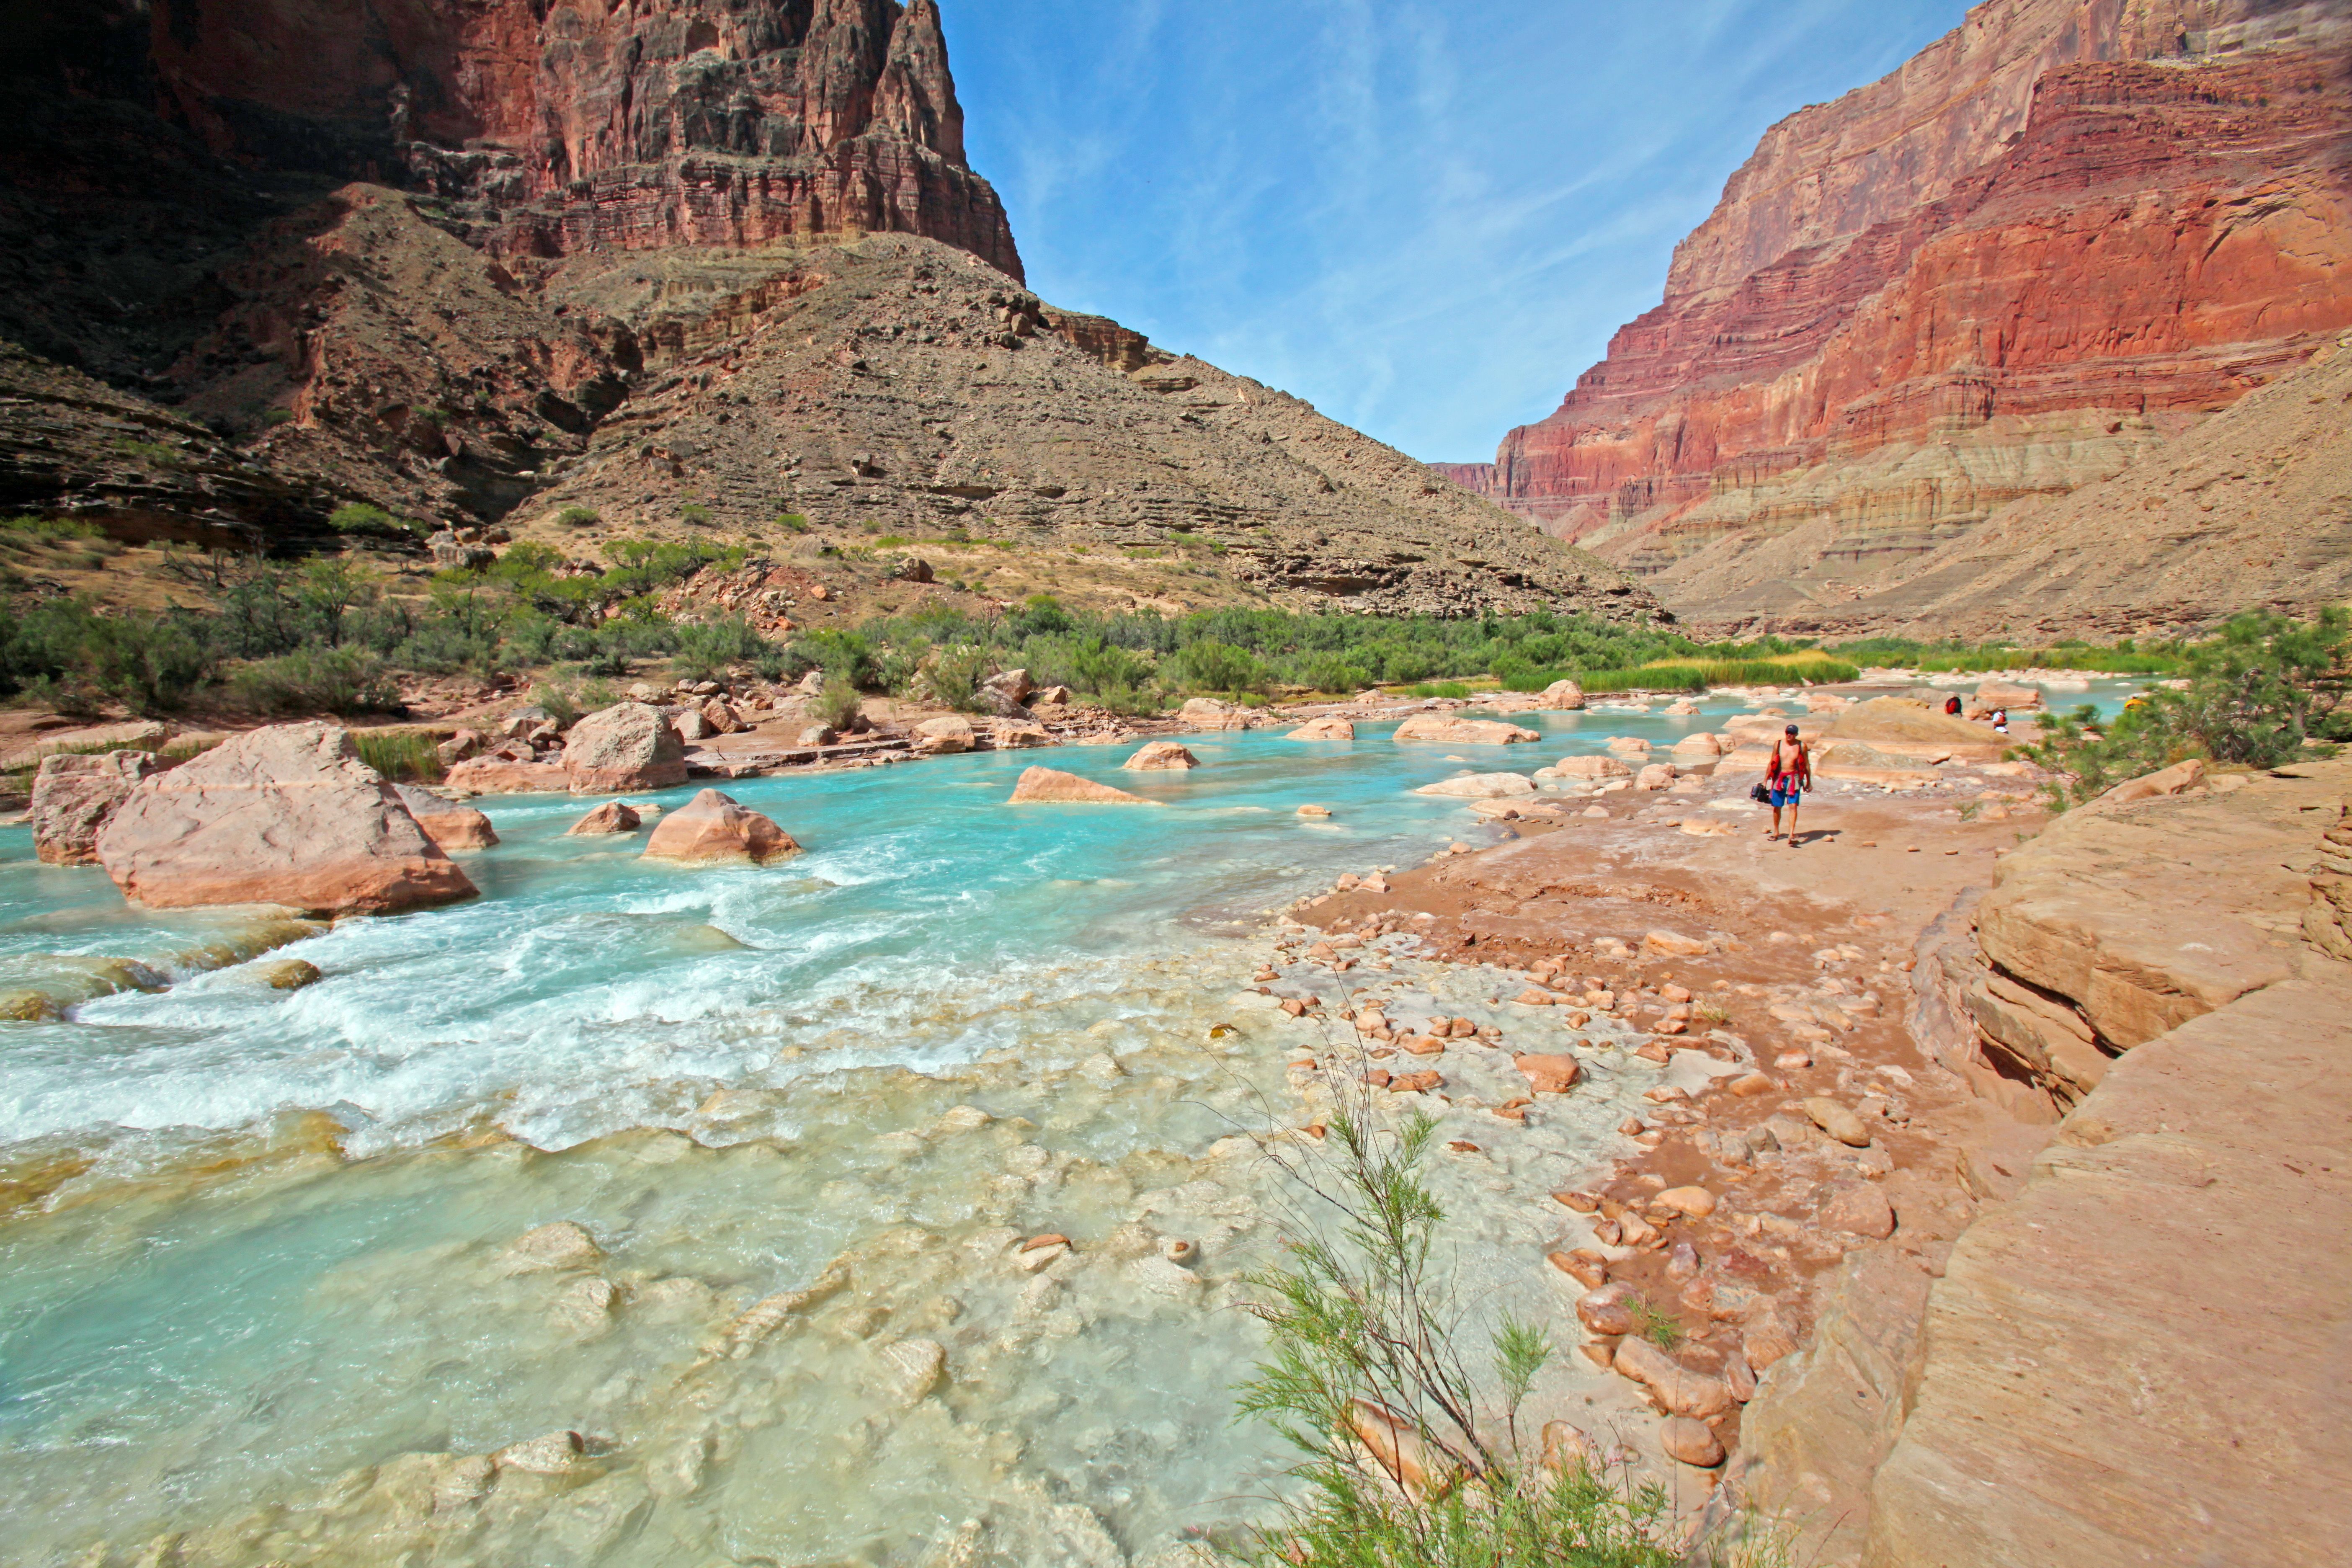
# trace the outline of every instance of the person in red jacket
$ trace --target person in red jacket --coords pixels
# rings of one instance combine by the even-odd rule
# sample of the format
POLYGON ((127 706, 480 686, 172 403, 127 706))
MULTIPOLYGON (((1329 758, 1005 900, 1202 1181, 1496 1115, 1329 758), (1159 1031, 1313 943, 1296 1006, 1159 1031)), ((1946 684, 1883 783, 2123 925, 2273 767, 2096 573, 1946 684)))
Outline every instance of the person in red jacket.
POLYGON ((1786 725, 1784 736, 1775 745, 1766 777, 1772 814, 1772 825, 1768 837, 1781 837, 1781 815, 1784 805, 1788 813, 1787 841, 1792 848, 1796 845, 1798 815, 1802 793, 1812 787, 1809 749, 1800 736, 1797 724, 1786 725))

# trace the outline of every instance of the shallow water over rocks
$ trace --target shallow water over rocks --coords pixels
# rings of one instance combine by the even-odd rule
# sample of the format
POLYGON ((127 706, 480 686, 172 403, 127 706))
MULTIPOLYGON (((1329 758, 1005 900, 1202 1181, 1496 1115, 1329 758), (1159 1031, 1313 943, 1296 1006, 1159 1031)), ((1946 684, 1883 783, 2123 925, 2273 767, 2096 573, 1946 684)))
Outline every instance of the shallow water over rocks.
MULTIPOLYGON (((37 971, 47 954, 133 958, 170 984, 82 1000, 63 1021, 0 1025, 0 1563, 1114 1563, 1155 1562, 1255 1514, 1281 1454, 1231 1418, 1230 1387, 1255 1346, 1234 1276, 1266 1257, 1282 1196, 1257 1138, 1306 1120, 1288 1065, 1321 1037, 1248 987, 1265 913, 1343 871, 1416 862, 1476 822, 1460 803, 1406 792, 1467 769, 1527 771, 1621 733, 1667 742, 1738 710, 1718 701, 1689 720, 1614 711, 1514 716, 1548 738, 1518 747, 1398 746, 1370 725, 1350 744, 1230 732, 1187 738, 1202 766, 1187 773, 1122 773, 1123 749, 1059 750, 1055 764, 1167 803, 1165 808, 1005 805, 1022 754, 730 785, 811 849, 769 869, 687 871, 638 861, 643 837, 564 838, 576 800, 487 802, 503 844, 464 860, 485 897, 466 906, 343 925, 283 947, 325 977, 290 994, 242 980, 240 961, 299 934, 236 912, 166 918, 126 910, 99 872, 37 867, 22 830, 0 831, 0 963, 37 971), (547 1268, 510 1250, 524 1233, 562 1222, 581 1228, 547 1268), (1075 1247, 1014 1250, 1047 1232, 1075 1247)), ((1616 1049, 1591 1053, 1589 1082, 1518 1131, 1495 1136, 1509 1053, 1465 1045, 1447 1058, 1451 1152, 1435 1169, 1477 1311, 1560 1288, 1526 1276, 1553 1222, 1528 1200, 1610 1153, 1622 1107, 1662 1070, 1616 1049)), ((1437 969, 1400 952, 1349 980, 1484 1023, 1506 984, 1489 971, 1437 969)), ((1565 1022, 1509 1020, 1512 1048, 1559 1049, 1565 1022)))

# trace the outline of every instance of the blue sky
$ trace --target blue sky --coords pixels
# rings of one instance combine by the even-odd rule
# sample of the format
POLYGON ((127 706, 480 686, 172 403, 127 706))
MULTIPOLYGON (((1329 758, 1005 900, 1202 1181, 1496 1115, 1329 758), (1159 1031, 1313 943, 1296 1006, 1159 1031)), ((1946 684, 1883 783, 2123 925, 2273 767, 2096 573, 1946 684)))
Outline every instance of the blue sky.
POLYGON ((1622 323, 1658 303, 1673 245, 1701 221, 1769 122, 1883 75, 1964 16, 1958 0, 941 0, 973 163, 1003 195, 1033 288, 1053 304, 1114 316, 1161 343, 1269 383, 1423 459, 1486 459, 1507 427, 1548 415, 1622 323))

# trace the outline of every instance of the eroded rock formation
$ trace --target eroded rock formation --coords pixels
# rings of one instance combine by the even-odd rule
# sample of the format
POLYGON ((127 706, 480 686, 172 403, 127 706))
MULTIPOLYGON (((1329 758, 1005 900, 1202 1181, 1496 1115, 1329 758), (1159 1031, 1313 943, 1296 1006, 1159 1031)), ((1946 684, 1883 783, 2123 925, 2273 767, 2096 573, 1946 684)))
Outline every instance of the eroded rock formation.
POLYGON ((1507 436, 1494 464, 1447 466, 1456 480, 1653 577, 1668 603, 1711 624, 1805 620, 1915 573, 1906 568, 2021 498, 2057 496, 2117 473, 2189 426, 2293 368, 2352 321, 2352 206, 2345 187, 2352 110, 2352 5, 2170 1, 2129 8, 2089 0, 1987 5, 1892 77, 1782 121, 1729 183, 1716 213, 1678 248, 1661 306, 1623 329, 1552 416, 1507 436))
POLYGON ((331 0, 315 6, 169 0, 147 13, 125 1, 10 57, 26 90, 0 97, 0 332, 34 351, 1 364, 0 501, 154 534, 319 537, 341 500, 443 524, 505 523, 574 548, 598 539, 552 524, 568 508, 641 535, 679 524, 764 528, 779 515, 919 536, 974 526, 1040 543, 1181 556, 1279 604, 1439 614, 1552 608, 1652 619, 1655 603, 1627 580, 1285 395, 1160 350, 1114 321, 1057 310, 1028 292, 998 198, 964 163, 962 123, 934 0, 331 0))

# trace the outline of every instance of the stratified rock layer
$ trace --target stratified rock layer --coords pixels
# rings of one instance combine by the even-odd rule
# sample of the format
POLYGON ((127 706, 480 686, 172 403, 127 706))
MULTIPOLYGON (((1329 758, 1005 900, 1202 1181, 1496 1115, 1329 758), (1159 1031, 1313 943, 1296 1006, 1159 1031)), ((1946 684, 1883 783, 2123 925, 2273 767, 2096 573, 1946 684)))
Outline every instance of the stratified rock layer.
POLYGON ((331 724, 309 723, 266 727, 234 738, 184 764, 140 783, 98 833, 97 857, 128 900, 153 909, 247 903, 277 904, 315 913, 385 913, 474 897, 475 886, 420 827, 391 785, 359 758, 346 731, 331 724))
POLYGON ((169 112, 219 153, 356 178, 401 175, 445 198, 488 203, 497 249, 531 254, 761 243, 809 233, 884 230, 920 233, 969 250, 1017 277, 1021 267, 1000 200, 965 163, 962 128, 935 0, 692 0, 658 6, 548 5, 541 0, 340 0, 306 6, 209 0, 202 7, 170 5, 151 37, 159 96, 169 112))
POLYGON ((2352 210, 2345 183, 2352 123, 2352 6, 2164 1, 2129 8, 2076 0, 1986 5, 1894 76, 1782 121, 1730 182, 1717 213, 1678 249, 1662 306, 1623 329, 1553 416, 1509 434, 1493 464, 1448 466, 1456 480, 1643 572, 1685 617, 1745 626, 1823 616, 2022 498, 2057 496, 2124 469, 2188 426, 2292 368, 2352 321, 2352 210))

